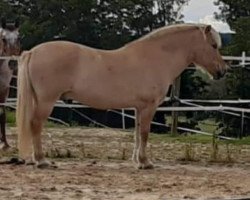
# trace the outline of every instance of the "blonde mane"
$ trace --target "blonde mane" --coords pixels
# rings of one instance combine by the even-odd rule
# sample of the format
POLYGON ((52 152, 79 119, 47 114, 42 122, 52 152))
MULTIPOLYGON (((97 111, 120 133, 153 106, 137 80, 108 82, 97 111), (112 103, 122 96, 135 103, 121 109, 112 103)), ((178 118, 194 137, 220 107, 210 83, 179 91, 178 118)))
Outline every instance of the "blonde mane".
MULTIPOLYGON (((197 29, 201 30, 207 26, 206 24, 197 24, 188 23, 184 24, 180 24, 165 26, 161 28, 157 29, 146 35, 142 37, 135 41, 141 41, 155 39, 166 35, 167 34, 172 34, 184 31, 194 30, 197 29)), ((211 31, 212 36, 216 43, 217 43, 218 47, 221 47, 221 38, 218 32, 213 29, 215 28, 212 28, 211 31)), ((134 43, 133 41, 132 43, 134 43)))

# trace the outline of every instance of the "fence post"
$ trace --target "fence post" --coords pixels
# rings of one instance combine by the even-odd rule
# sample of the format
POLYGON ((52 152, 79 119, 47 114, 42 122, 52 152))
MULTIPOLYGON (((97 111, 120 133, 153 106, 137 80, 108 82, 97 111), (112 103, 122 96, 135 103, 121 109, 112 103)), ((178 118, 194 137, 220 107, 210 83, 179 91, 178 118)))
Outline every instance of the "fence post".
MULTIPOLYGON (((68 123, 70 127, 73 125, 73 112, 71 108, 69 108, 68 111, 68 123)), ((66 105, 68 104, 72 104, 73 102, 73 100, 71 99, 67 99, 69 100, 63 100, 66 105)))
POLYGON ((242 53, 242 59, 241 64, 244 69, 246 62, 246 52, 244 50, 242 53))
MULTIPOLYGON (((242 84, 241 91, 241 98, 243 99, 245 98, 244 85, 244 78, 245 78, 244 74, 244 70, 246 62, 246 53, 244 50, 242 53, 242 57, 241 66, 242 64, 241 73, 241 86, 242 84)), ((240 137, 238 138, 242 139, 244 132, 244 115, 245 115, 243 111, 241 114, 241 122, 240 137)))
MULTIPOLYGON (((173 85, 172 86, 172 90, 171 94, 172 98, 176 98, 177 96, 179 99, 180 93, 180 88, 181 80, 181 76, 179 76, 175 81, 173 85)), ((178 123, 178 111, 172 111, 172 119, 171 130, 171 134, 174 135, 177 133, 178 123)), ((179 101, 178 103, 177 101, 173 103, 173 107, 175 107, 179 106, 179 101)))
POLYGON ((125 118, 125 111, 126 110, 122 109, 122 129, 125 130, 126 129, 125 118))
POLYGON ((245 115, 243 111, 241 114, 241 125, 240 134, 240 138, 241 140, 244 134, 244 119, 245 115))

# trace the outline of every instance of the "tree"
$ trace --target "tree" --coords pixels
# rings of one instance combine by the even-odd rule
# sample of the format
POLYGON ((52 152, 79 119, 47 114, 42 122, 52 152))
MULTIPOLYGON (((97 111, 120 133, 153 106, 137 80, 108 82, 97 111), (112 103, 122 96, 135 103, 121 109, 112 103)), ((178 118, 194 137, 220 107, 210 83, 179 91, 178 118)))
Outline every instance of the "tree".
MULTIPOLYGON (((235 32, 232 43, 226 48, 226 52, 230 55, 236 55, 240 56, 244 50, 249 57, 250 55, 250 11, 249 13, 250 7, 250 0, 217 0, 215 4, 219 6, 221 12, 216 14, 216 17, 225 21, 230 25, 231 29, 235 32)), ((228 73, 226 81, 227 89, 226 93, 225 98, 250 99, 250 70, 240 68, 242 69, 235 69, 232 73, 228 73)), ((234 118, 226 116, 223 121, 224 125, 224 133, 231 134, 235 134, 239 132, 238 128, 241 122, 241 118, 234 118), (231 129, 228 127, 233 127, 231 129)), ((245 125, 246 130, 250 131, 250 125, 249 121, 245 125)))
MULTIPOLYGON (((169 1, 165 0, 128 0, 67 0, 46 0, 42 1, 30 0, 4 0, 0 5, 0 10, 11 10, 11 13, 20 17, 23 22, 21 31, 24 37, 23 44, 24 48, 28 49, 39 43, 60 38, 62 38, 84 44, 94 47, 110 49, 116 48, 149 32, 153 29, 160 26, 174 22, 180 8, 189 0, 173 0, 169 1), (155 5, 158 5, 158 12, 155 5)), ((177 19, 182 19, 181 16, 177 19)), ((6 14, 6 12, 1 12, 6 14)))
POLYGON ((181 8, 190 0, 83 0, 45 0, 41 1, 33 0, 4 0, 0 5, 0 9, 7 15, 12 14, 20 17, 22 21, 21 32, 23 35, 23 49, 29 49, 38 44, 47 41, 58 39, 63 39, 73 41, 93 47, 105 49, 114 49, 119 47, 146 34, 156 28, 169 24, 180 22, 183 16, 180 14, 181 8), (5 10, 11 12, 5 13, 5 10))
POLYGON ((216 5, 218 5, 222 13, 218 13, 217 12, 216 17, 225 21, 230 25, 231 29, 235 31, 236 33, 232 44, 229 48, 231 53, 235 55, 240 55, 242 51, 246 51, 249 56, 250 54, 250 43, 245 41, 250 41, 250 11, 249 13, 250 7, 250 1, 248 0, 217 0, 216 5))
MULTIPOLYGON (((250 11, 249 13, 250 7, 250 0, 219 0, 215 3, 220 7, 221 13, 217 14, 217 18, 221 19, 229 23, 230 26, 235 32, 232 43, 226 48, 228 53, 228 54, 240 56, 244 50, 249 57, 250 55, 250 11)), ((239 98, 250 98, 250 74, 249 70, 244 70, 244 73, 241 68, 240 70, 234 70, 233 74, 229 74, 227 81, 229 86, 228 89, 228 94, 233 96, 237 96, 239 98)))

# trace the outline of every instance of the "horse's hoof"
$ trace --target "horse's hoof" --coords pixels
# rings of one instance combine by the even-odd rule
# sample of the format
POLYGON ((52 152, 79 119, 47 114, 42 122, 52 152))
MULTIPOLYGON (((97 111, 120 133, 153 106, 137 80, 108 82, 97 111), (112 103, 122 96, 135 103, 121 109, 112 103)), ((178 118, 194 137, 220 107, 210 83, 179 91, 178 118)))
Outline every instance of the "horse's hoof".
POLYGON ((25 164, 25 160, 17 158, 16 159, 14 158, 10 159, 12 160, 13 164, 18 165, 24 165, 25 164))
POLYGON ((4 151, 8 151, 6 150, 10 149, 10 145, 6 143, 0 143, 0 150, 4 151))
POLYGON ((147 164, 143 163, 140 163, 138 167, 138 169, 142 169, 145 170, 150 169, 154 169, 154 165, 151 163, 145 163, 147 164))
POLYGON ((59 168, 54 164, 56 163, 52 163, 46 160, 42 160, 44 161, 38 161, 37 166, 37 168, 42 169, 52 169, 59 168))
POLYGON ((134 156, 132 157, 132 161, 134 164, 138 164, 139 163, 136 156, 134 156))
POLYGON ((13 158, 9 158, 11 159, 1 161, 0 164, 16 165, 21 165, 25 164, 25 160, 14 157, 13 158))
POLYGON ((26 161, 26 165, 36 165, 36 162, 32 159, 27 159, 26 161))

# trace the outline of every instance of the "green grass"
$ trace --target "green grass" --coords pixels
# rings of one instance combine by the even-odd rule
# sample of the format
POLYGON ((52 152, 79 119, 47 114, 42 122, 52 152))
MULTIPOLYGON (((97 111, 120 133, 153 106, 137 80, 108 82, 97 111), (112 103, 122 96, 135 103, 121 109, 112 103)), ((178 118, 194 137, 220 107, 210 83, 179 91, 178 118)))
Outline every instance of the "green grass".
MULTIPOLYGON (((10 127, 15 127, 16 125, 16 120, 15 113, 14 111, 10 111, 6 110, 6 117, 7 125, 10 127)), ((53 128, 64 128, 67 127, 63 125, 58 123, 55 123, 51 121, 47 121, 45 124, 46 127, 53 128)))
MULTIPOLYGON (((172 135, 168 133, 169 134, 150 134, 150 140, 153 142, 171 142, 192 143, 196 143, 207 144, 212 142, 212 136, 209 136, 197 134, 190 134, 184 135, 184 134, 172 136, 172 135)), ((215 120, 213 119, 209 119, 207 120, 201 121, 198 126, 201 130, 202 131, 210 133, 216 133, 217 126, 215 120)), ((250 145, 250 136, 244 138, 240 140, 238 139, 230 141, 226 140, 218 140, 219 144, 225 144, 246 145, 250 145)), ((13 111, 8 111, 7 109, 7 122, 8 126, 12 127, 15 126, 15 112, 13 111)), ((45 126, 49 128, 65 128, 65 126, 60 124, 49 121, 47 121, 45 126)), ((182 121, 186 121, 185 117, 181 116, 179 120, 182 121)), ((168 124, 169 123, 171 123, 171 118, 167 117, 168 124)))
POLYGON ((238 139, 234 141, 226 142, 228 143, 238 145, 250 145, 250 136, 246 137, 245 137, 241 139, 238 139))
POLYGON ((46 121, 45 126, 45 127, 50 128, 65 128, 68 127, 62 124, 56 123, 55 123, 51 121, 46 121))
MULTIPOLYGON (((163 142, 170 143, 174 142, 187 143, 196 143, 207 144, 211 144, 213 139, 212 140, 212 136, 203 135, 197 134, 177 135, 173 136, 169 134, 151 134, 150 137, 150 141, 153 142, 163 142)), ((220 140, 219 138, 218 143, 221 144, 226 144, 245 145, 250 145, 250 136, 248 137, 246 137, 240 140, 239 139, 233 140, 220 140)))
POLYGON ((11 127, 15 126, 16 122, 15 113, 14 111, 10 111, 6 110, 6 119, 8 126, 12 126, 11 127))

